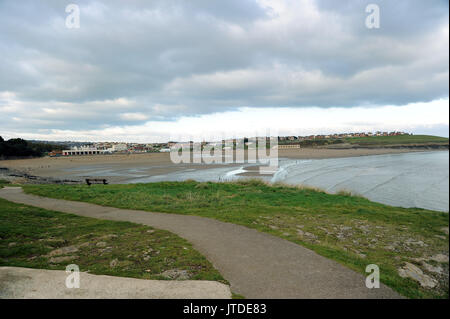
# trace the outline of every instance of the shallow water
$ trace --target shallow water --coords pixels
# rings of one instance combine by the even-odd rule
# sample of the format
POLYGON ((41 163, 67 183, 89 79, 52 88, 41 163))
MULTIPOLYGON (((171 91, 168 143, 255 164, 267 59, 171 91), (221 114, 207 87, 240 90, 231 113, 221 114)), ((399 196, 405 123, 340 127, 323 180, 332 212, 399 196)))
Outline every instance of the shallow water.
POLYGON ((426 152, 370 156, 347 158, 304 161, 283 161, 279 171, 272 180, 284 182, 290 184, 299 184, 317 187, 333 193, 341 190, 345 190, 362 195, 374 201, 396 206, 409 207, 416 207, 449 212, 449 152, 426 152))

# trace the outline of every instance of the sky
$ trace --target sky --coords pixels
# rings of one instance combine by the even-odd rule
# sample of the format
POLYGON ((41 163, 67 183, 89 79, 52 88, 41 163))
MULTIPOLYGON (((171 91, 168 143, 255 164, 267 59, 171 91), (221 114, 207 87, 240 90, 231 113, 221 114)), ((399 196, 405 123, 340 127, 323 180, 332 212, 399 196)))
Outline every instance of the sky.
POLYGON ((31 1, 0 0, 0 135, 6 138, 19 137, 44 140, 156 142, 202 138, 211 136, 230 137, 253 136, 262 132, 281 135, 301 135, 339 133, 354 131, 400 130, 418 134, 449 136, 449 5, 447 0, 371 0, 367 1, 353 0, 141 0, 69 1, 53 0, 31 1), (367 4, 377 4, 380 13, 379 28, 367 28, 367 4), (79 28, 68 28, 66 22, 71 13, 65 10, 69 3, 79 7, 79 28))

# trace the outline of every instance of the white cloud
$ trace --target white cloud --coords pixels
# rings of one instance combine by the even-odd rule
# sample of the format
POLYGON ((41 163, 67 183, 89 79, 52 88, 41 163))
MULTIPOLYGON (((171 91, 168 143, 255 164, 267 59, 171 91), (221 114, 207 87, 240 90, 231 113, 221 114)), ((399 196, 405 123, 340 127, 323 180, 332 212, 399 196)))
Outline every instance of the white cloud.
POLYGON ((132 121, 143 121, 148 119, 148 116, 144 114, 140 113, 124 113, 120 115, 121 118, 125 120, 132 121))
MULTIPOLYGON (((424 103, 414 103, 403 106, 382 106, 346 108, 252 108, 244 108, 234 111, 196 116, 182 117, 175 121, 149 121, 142 125, 118 126, 94 130, 52 130, 39 134, 23 134, 25 138, 34 139, 93 141, 108 141, 163 142, 169 140, 180 140, 220 138, 250 136, 264 134, 269 130, 272 134, 289 135, 302 135, 336 133, 353 132, 358 131, 373 132, 378 130, 387 131, 401 130, 418 134, 424 133, 448 136, 449 118, 449 99, 445 99, 424 103)), ((6 136, 7 138, 19 136, 0 131, 0 135, 6 136)))

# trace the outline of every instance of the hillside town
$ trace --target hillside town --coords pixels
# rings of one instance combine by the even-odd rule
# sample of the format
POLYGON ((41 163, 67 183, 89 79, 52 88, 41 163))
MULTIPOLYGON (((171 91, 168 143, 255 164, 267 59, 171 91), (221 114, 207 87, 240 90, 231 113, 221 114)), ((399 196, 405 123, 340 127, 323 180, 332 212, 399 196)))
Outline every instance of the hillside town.
MULTIPOLYGON (((175 145, 181 146, 176 142, 170 141, 166 143, 137 143, 105 142, 83 143, 77 143, 76 145, 64 150, 54 150, 48 154, 53 157, 62 156, 89 155, 116 154, 139 153, 170 152, 175 145)), ((376 132, 360 132, 320 135, 298 136, 278 136, 278 140, 279 144, 289 144, 294 147, 303 141, 309 141, 332 140, 336 141, 351 138, 364 137, 387 136, 410 135, 410 133, 393 131, 394 132, 386 132, 378 131, 376 132)), ((244 142, 247 147, 250 143, 247 138, 244 138, 244 142)), ((190 143, 186 142, 180 144, 189 147, 190 143)), ((71 145, 70 141, 67 145, 71 145)), ((228 142, 233 140, 227 140, 228 142)))
POLYGON ((301 141, 305 140, 324 139, 339 139, 348 138, 363 137, 386 136, 410 135, 410 133, 393 131, 394 132, 384 132, 379 131, 375 132, 369 132, 347 133, 334 134, 324 135, 320 135, 298 136, 293 136, 279 137, 278 140, 283 141, 288 140, 293 141, 297 140, 301 141))

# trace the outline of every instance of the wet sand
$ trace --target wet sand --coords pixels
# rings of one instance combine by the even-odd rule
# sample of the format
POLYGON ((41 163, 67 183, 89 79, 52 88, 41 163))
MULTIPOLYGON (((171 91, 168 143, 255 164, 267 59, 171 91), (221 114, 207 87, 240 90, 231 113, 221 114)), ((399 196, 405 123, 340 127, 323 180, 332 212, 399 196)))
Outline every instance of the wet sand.
MULTIPOLYGON (((31 175, 64 179, 68 178, 82 180, 87 177, 106 178, 112 183, 120 183, 130 179, 130 172, 136 169, 135 177, 162 175, 188 169, 195 170, 218 167, 222 167, 225 165, 181 164, 175 164, 171 162, 169 153, 143 153, 141 154, 123 154, 101 155, 74 156, 66 157, 47 157, 30 159, 0 160, 0 166, 25 173, 31 175)), ((24 182, 22 179, 14 182, 24 182)))
MULTIPOLYGON (((207 169, 221 167, 225 167, 225 165, 212 164, 175 164, 171 162, 169 153, 143 153, 141 154, 125 154, 103 155, 60 157, 48 157, 31 159, 3 160, 0 161, 0 167, 4 167, 16 170, 32 175, 56 178, 72 178, 97 177, 108 178, 109 182, 118 183, 130 179, 129 173, 135 169, 135 173, 136 177, 143 176, 150 176, 163 175, 177 171, 207 169), (101 172, 105 172, 103 176, 101 172)), ((424 149, 397 149, 385 148, 369 149, 365 148, 357 149, 336 149, 314 148, 303 148, 301 149, 279 150, 278 156, 281 158, 302 159, 317 159, 351 157, 373 155, 403 153, 417 151, 424 151, 424 149)))

